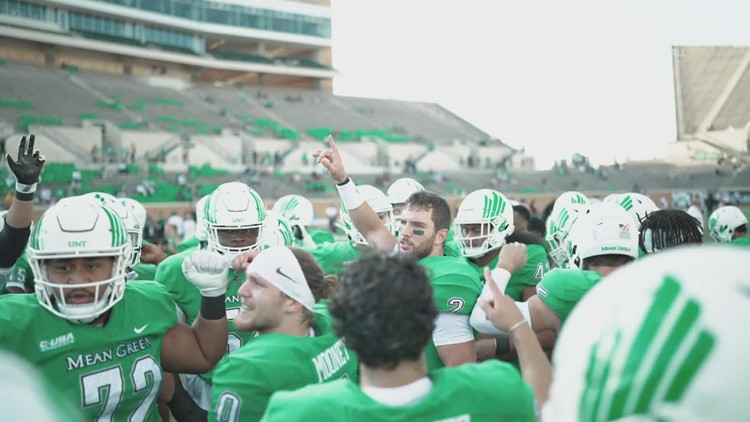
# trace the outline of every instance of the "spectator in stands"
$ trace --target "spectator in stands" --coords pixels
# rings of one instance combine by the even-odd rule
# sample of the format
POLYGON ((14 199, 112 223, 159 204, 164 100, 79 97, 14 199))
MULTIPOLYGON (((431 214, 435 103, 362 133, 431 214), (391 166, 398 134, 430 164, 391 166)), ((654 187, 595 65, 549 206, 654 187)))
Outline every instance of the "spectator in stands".
POLYGON ((305 152, 303 152, 301 157, 301 161, 303 166, 307 166, 309 162, 308 154, 305 152))
POLYGON ((90 153, 92 162, 97 163, 99 160, 99 150, 97 146, 93 144, 90 153))
POLYGON ((182 240, 184 240, 195 236, 196 224, 195 217, 192 212, 185 212, 182 224, 182 240))
POLYGON ((189 164, 189 147, 186 145, 183 146, 182 155, 182 160, 183 164, 189 164))
POLYGON ((338 210, 334 205, 330 205, 326 207, 325 212, 327 219, 328 217, 329 229, 332 233, 336 231, 336 221, 338 214, 338 210))
POLYGON ((255 150, 253 150, 252 155, 252 162, 253 166, 257 166, 258 164, 259 155, 257 151, 255 150))
POLYGON ((131 163, 135 163, 135 159, 137 150, 136 147, 135 143, 131 143, 130 152, 130 161, 131 163))

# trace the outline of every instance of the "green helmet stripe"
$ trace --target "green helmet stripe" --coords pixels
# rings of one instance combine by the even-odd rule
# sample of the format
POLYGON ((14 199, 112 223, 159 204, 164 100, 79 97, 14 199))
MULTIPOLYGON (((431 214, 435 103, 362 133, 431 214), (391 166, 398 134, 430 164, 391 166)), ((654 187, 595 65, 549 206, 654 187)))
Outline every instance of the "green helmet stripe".
POLYGON ((487 218, 487 216, 489 213, 489 207, 491 207, 490 202, 491 202, 488 196, 485 195, 484 197, 483 214, 483 218, 487 218))
POLYGON ((294 196, 283 206, 282 211, 289 211, 295 208, 299 203, 298 199, 294 196))
POLYGON ((587 387, 580 404, 581 420, 612 420, 635 414, 649 414, 654 406, 658 406, 664 402, 675 402, 680 400, 696 374, 711 352, 715 344, 714 336, 705 330, 699 332, 696 339, 688 334, 699 328, 701 309, 700 304, 691 298, 681 302, 681 286, 675 278, 667 276, 656 293, 655 298, 634 338, 621 366, 616 363, 619 358, 616 354, 621 342, 622 332, 615 333, 614 342, 611 335, 601 340, 594 346, 586 375, 587 387), (604 385, 611 382, 610 376, 620 381, 619 385, 604 385), (641 385, 638 380, 643 375, 647 376, 641 385), (674 373, 674 377, 664 377, 669 373, 674 373), (611 397, 606 397, 608 391, 612 391, 611 397), (676 319, 669 317, 676 314, 676 319), (608 404, 608 408, 600 407, 608 404))
POLYGON ((106 207, 102 206, 102 208, 107 216, 108 219, 110 224, 111 238, 111 245, 114 246, 118 244, 117 241, 117 226, 113 216, 110 212, 106 207))
POLYGON ((628 195, 627 195, 620 201, 620 205, 629 212, 633 207, 633 202, 632 198, 628 195))
POLYGON ((251 188, 250 192, 254 199, 254 200, 256 207, 259 220, 259 221, 263 221, 265 218, 265 213, 266 211, 262 201, 258 194, 253 190, 251 188))

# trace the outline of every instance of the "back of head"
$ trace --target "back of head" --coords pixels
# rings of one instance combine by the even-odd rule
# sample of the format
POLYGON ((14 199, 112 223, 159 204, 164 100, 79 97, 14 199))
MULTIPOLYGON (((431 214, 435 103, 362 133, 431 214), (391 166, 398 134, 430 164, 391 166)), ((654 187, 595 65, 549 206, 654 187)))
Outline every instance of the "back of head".
POLYGON ((449 230, 451 223, 452 216, 450 206, 446 200, 440 196, 434 193, 426 191, 422 191, 413 194, 408 198, 406 203, 408 208, 417 208, 431 211, 432 215, 432 220, 435 226, 435 230, 449 230))
POLYGON ((703 241, 703 232, 700 222, 694 217, 681 210, 669 209, 671 210, 658 210, 650 213, 641 222, 639 238, 639 246, 644 253, 648 254, 684 244, 701 244, 703 241))
POLYGON ((432 335, 437 312, 430 283, 424 270, 411 255, 401 254, 393 255, 369 254, 350 264, 341 277, 339 290, 331 301, 330 312, 336 320, 336 331, 356 353, 363 364, 372 368, 393 368, 403 360, 416 360, 421 356, 432 335))
POLYGON ((619 255, 634 259, 638 257, 638 235, 637 224, 628 212, 619 206, 614 204, 602 202, 591 205, 582 211, 570 230, 570 234, 566 240, 569 258, 569 267, 586 269, 586 261, 600 256, 619 255))
POLYGON ((555 347, 554 378, 548 402, 542 412, 544 421, 642 420, 691 422, 704 420, 719 421, 745 420, 750 411, 746 393, 750 387, 750 369, 742 364, 748 352, 748 339, 741 334, 750 315, 750 280, 746 268, 750 253, 742 249, 707 246, 701 248, 676 248, 636 262, 615 272, 596 285, 577 305, 566 322, 555 347))
POLYGON ((725 206, 719 208, 712 213, 709 219, 709 228, 711 237, 717 242, 727 243, 733 239, 735 232, 747 232, 747 226, 748 220, 744 213, 738 208, 734 206, 725 206))

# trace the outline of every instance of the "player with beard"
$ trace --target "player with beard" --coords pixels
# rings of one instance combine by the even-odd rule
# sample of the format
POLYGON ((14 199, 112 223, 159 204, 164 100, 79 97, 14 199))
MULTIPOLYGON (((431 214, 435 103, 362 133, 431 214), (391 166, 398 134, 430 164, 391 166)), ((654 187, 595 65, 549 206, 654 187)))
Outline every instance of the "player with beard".
POLYGON ((447 201, 434 193, 418 192, 411 195, 399 220, 399 237, 395 237, 357 191, 357 187, 347 174, 333 138, 329 137, 330 149, 313 154, 326 168, 337 186, 343 205, 348 211, 354 225, 375 251, 387 252, 396 251, 414 255, 429 275, 439 313, 432 339, 425 350, 428 368, 433 369, 445 366, 456 366, 469 362, 476 362, 475 338, 469 322, 469 316, 481 291, 481 283, 475 271, 461 258, 444 255, 444 248, 451 222, 451 212, 447 201))
POLYGON ((297 389, 309 384, 320 383, 341 378, 357 378, 357 359, 333 332, 331 320, 327 316, 313 311, 315 303, 332 295, 336 284, 336 277, 325 276, 310 254, 299 249, 277 246, 259 252, 245 270, 246 280, 240 288, 241 306, 234 323, 235 329, 248 332, 253 331, 258 334, 244 346, 226 357, 218 364, 213 376, 212 403, 209 419, 218 421, 259 420, 271 395, 276 391, 297 389))

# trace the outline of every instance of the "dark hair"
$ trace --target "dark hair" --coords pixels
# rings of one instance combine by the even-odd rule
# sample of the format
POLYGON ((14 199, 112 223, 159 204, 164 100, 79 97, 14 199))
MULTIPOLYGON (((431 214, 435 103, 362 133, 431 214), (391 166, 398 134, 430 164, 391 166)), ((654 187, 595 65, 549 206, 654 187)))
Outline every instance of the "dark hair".
POLYGON ((544 247, 545 245, 542 240, 537 234, 533 233, 528 230, 516 230, 505 239, 507 243, 517 242, 529 245, 535 244, 544 247))
POLYGON ((447 230, 450 228, 452 216, 450 207, 448 203, 445 199, 434 193, 426 191, 422 191, 411 194, 406 202, 406 207, 410 208, 412 207, 421 208, 427 210, 432 210, 432 220, 436 230, 446 229, 447 230))
POLYGON ((746 234, 747 232, 747 224, 743 224, 735 228, 734 231, 735 233, 739 233, 746 234))
POLYGON ((646 247, 646 240, 649 240, 653 249, 660 250, 680 245, 686 243, 703 243, 703 232, 699 220, 684 211, 680 210, 668 209, 670 210, 660 210, 649 213, 641 222, 639 237, 639 248, 645 253, 649 253, 646 247), (646 238, 648 229, 650 229, 650 239, 646 238))
POLYGON ((335 331, 358 356, 361 362, 368 367, 392 369, 403 360, 415 360, 419 358, 430 340, 434 329, 434 321, 438 314, 429 280, 424 270, 410 254, 387 255, 383 254, 367 254, 349 264, 341 276, 340 289, 330 302, 330 312, 335 320, 335 331))
POLYGON ((518 204, 520 205, 515 205, 512 207, 514 212, 519 214, 525 218, 527 222, 530 220, 531 216, 529 209, 524 205, 518 204))
MULTIPOLYGON (((327 299, 333 296, 337 288, 338 280, 335 275, 325 275, 320 267, 310 253, 298 248, 290 248, 301 268, 309 287, 316 302, 323 299, 327 299)), ((304 307, 303 316, 304 320, 312 321, 314 314, 309 310, 304 307)))
POLYGON ((581 269, 587 270, 593 266, 605 266, 618 267, 624 265, 633 261, 635 259, 632 257, 627 255, 615 254, 608 254, 604 255, 601 255, 589 257, 582 260, 582 264, 581 269))
POLYGON ((527 226, 527 231, 534 232, 538 232, 543 239, 546 233, 546 229, 545 222, 539 217, 535 216, 530 218, 527 226))
POLYGON ((548 203, 544 209, 542 217, 542 220, 546 223, 547 220, 551 214, 554 208, 555 200, 552 200, 552 201, 548 203))

